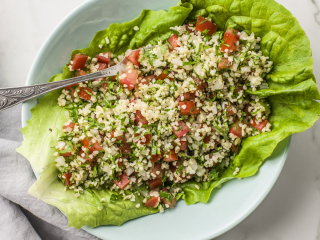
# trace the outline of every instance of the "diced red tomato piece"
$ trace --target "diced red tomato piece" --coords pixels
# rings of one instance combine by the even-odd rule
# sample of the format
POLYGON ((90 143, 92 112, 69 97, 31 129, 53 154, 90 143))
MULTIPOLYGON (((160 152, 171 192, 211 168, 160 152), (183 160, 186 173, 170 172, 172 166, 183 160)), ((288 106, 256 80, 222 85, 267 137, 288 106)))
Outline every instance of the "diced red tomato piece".
POLYGON ((98 70, 100 71, 107 68, 108 65, 105 63, 98 63, 98 70))
POLYGON ((111 57, 111 52, 104 52, 103 55, 98 54, 94 56, 98 59, 98 62, 103 63, 109 64, 111 57))
POLYGON ((73 61, 72 65, 72 69, 74 70, 77 69, 81 69, 85 67, 87 59, 88 59, 88 56, 84 54, 75 54, 72 60, 73 61))
POLYGON ((244 111, 249 117, 250 115, 249 107, 252 105, 249 104, 245 105, 243 112, 244 111))
POLYGON ((130 182, 129 178, 126 173, 124 173, 120 176, 120 180, 118 182, 114 180, 113 181, 119 188, 124 189, 130 182))
MULTIPOLYGON (((161 169, 161 164, 159 163, 154 163, 154 166, 151 173, 155 175, 156 175, 155 179, 162 178, 163 173, 164 171, 164 169, 161 169), (158 170, 159 172, 161 173, 157 174, 158 170)), ((151 174, 152 178, 153 178, 153 177, 151 174)))
POLYGON ((88 92, 92 94, 93 94, 93 90, 91 88, 87 87, 80 87, 79 90, 78 94, 79 98, 86 100, 91 100, 91 95, 86 92, 88 92))
POLYGON ((180 141, 181 146, 180 144, 180 150, 183 151, 187 149, 188 147, 188 142, 186 141, 180 141))
POLYGON ((153 163, 154 163, 159 160, 163 157, 162 154, 157 154, 155 155, 151 155, 151 157, 150 161, 153 163))
MULTIPOLYGON (((144 134, 144 138, 146 139, 142 140, 142 137, 141 137, 134 142, 139 143, 143 145, 149 144, 151 142, 152 136, 151 134, 146 134, 145 136, 144 134)), ((135 132, 134 137, 136 137, 140 136, 140 134, 136 134, 135 132)))
POLYGON ((187 92, 183 94, 183 100, 181 100, 181 96, 180 95, 177 99, 178 102, 185 101, 195 100, 195 93, 187 92))
POLYGON ((125 166, 123 162, 120 162, 118 159, 117 165, 120 167, 124 167, 125 166))
POLYGON ((168 40, 172 48, 171 50, 176 49, 174 48, 181 46, 179 45, 180 43, 177 35, 173 34, 168 40))
POLYGON ((236 51, 238 46, 237 44, 236 46, 237 41, 239 41, 240 37, 238 34, 239 31, 237 30, 228 28, 225 33, 224 35, 223 42, 221 46, 221 51, 224 52, 226 51, 224 50, 228 50, 228 52, 232 51, 236 51))
POLYGON ((192 101, 182 101, 184 102, 179 102, 179 105, 181 110, 181 114, 184 115, 194 115, 199 113, 199 108, 196 108, 195 103, 192 101))
POLYGON ((111 134, 111 137, 114 138, 115 138, 122 141, 122 142, 126 142, 126 140, 124 136, 124 134, 121 136, 119 136, 115 137, 114 134, 116 130, 114 129, 111 134))
POLYGON ((105 89, 106 90, 108 90, 108 83, 102 83, 101 87, 105 89))
POLYGON ((229 132, 240 138, 242 138, 242 129, 239 125, 240 123, 238 119, 237 119, 235 123, 229 130, 229 132))
POLYGON ((61 155, 65 158, 71 155, 71 152, 67 152, 63 154, 59 154, 61 155))
POLYGON ((227 69, 225 68, 230 67, 231 69, 232 65, 233 64, 229 64, 228 58, 223 58, 219 61, 217 70, 220 71, 220 69, 227 69))
MULTIPOLYGON (((103 150, 103 148, 97 141, 93 144, 92 145, 92 140, 90 141, 92 146, 90 147, 89 152, 92 153, 94 151, 99 151, 103 150)), ((85 137, 82 141, 82 145, 86 148, 88 148, 90 144, 88 139, 86 138, 85 137)))
POLYGON ((64 124, 63 129, 67 132, 71 132, 73 129, 75 125, 73 122, 70 122, 66 127, 64 124))
POLYGON ((232 149, 236 155, 237 153, 238 155, 238 152, 237 148, 233 143, 232 145, 232 149))
MULTIPOLYGON (((87 74, 87 72, 83 70, 77 70, 75 74, 75 76, 83 76, 87 74)), ((73 85, 77 85, 79 84, 75 84, 73 85)))
POLYGON ((209 31, 207 32, 209 35, 213 35, 216 31, 218 27, 218 26, 210 21, 209 20, 205 21, 206 19, 204 17, 200 16, 199 15, 197 21, 196 26, 196 30, 200 31, 201 32, 207 29, 209 31))
POLYGON ((149 76, 141 78, 140 80, 139 78, 137 84, 141 84, 148 85, 150 80, 154 79, 155 77, 155 75, 149 75, 149 76))
POLYGON ((235 113, 234 111, 231 107, 230 105, 228 106, 227 107, 227 114, 228 112, 227 117, 230 117, 232 115, 236 115, 236 111, 235 113))
POLYGON ((168 77, 169 73, 167 74, 163 72, 162 73, 154 79, 159 80, 163 80, 167 78, 170 80, 174 80, 174 78, 172 78, 168 77))
POLYGON ((154 208, 156 207, 159 201, 159 197, 152 197, 152 198, 148 200, 145 204, 145 206, 149 207, 154 208))
POLYGON ((172 129, 173 133, 179 138, 183 136, 188 132, 190 131, 190 128, 186 125, 188 124, 184 123, 181 119, 179 122, 178 120, 178 126, 176 130, 173 126, 172 129), (177 130, 178 129, 180 130, 177 130))
POLYGON ((192 77, 194 80, 197 86, 198 90, 202 90, 206 88, 207 88, 207 83, 204 81, 202 81, 196 77, 192 76, 192 77))
POLYGON ((162 178, 156 178, 158 179, 150 180, 149 179, 148 183, 150 187, 150 190, 153 190, 161 186, 162 186, 162 178))
POLYGON ((148 123, 148 122, 144 116, 142 114, 140 110, 136 110, 134 123, 138 126, 141 122, 142 125, 147 125, 148 123))
POLYGON ((140 66, 140 64, 138 60, 139 58, 140 50, 136 50, 132 52, 127 56, 128 60, 132 62, 133 64, 133 65, 137 66, 138 69, 140 66))
POLYGON ((72 176, 72 173, 64 173, 65 178, 65 182, 68 187, 70 184, 70 180, 72 176))
POLYGON ((171 162, 179 160, 178 159, 178 158, 177 154, 176 154, 174 149, 169 150, 166 154, 168 156, 163 159, 163 160, 167 162, 171 162))
POLYGON ((207 144, 210 142, 211 136, 209 135, 207 136, 203 139, 203 141, 206 145, 207 144))
POLYGON ((191 28, 195 27, 189 23, 187 24, 186 25, 186 30, 190 33, 195 33, 196 35, 196 31, 191 29, 191 28))
POLYGON ((253 127, 259 131, 261 132, 263 128, 267 125, 268 121, 269 120, 262 120, 262 121, 258 123, 254 117, 249 123, 249 125, 253 127))
MULTIPOLYGON (((177 201, 176 198, 173 197, 171 201, 165 198, 162 198, 160 195, 160 199, 162 203, 169 205, 170 208, 173 208, 175 205, 177 201)), ((168 192, 166 188, 164 188, 163 187, 162 192, 168 192)))
POLYGON ((119 146, 120 151, 123 153, 128 154, 126 153, 131 153, 132 152, 131 145, 128 143, 123 143, 123 145, 121 146, 119 146))
MULTIPOLYGON (((125 78, 120 80, 120 82, 122 85, 126 85, 130 91, 131 90, 134 88, 134 87, 139 74, 139 70, 129 69, 126 73, 125 71, 126 76, 125 78)), ((120 69, 120 75, 124 74, 123 73, 120 69)))

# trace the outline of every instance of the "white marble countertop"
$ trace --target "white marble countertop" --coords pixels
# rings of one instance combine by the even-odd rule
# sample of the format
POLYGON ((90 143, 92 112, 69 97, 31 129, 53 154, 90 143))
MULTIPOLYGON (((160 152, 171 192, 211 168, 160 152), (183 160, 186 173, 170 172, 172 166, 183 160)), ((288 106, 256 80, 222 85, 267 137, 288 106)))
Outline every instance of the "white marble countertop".
MULTIPOLYGON (((228 240, 232 239, 243 240, 267 240, 271 239, 282 240, 320 240, 320 136, 320 122, 317 122, 313 128, 303 133, 294 135, 288 158, 279 178, 270 193, 257 209, 246 219, 230 231, 217 238, 219 240, 228 240)), ((1 0, 0 29, 0 71, 7 81, 4 85, 11 86, 24 85, 30 67, 40 47, 52 30, 68 13, 85 0, 33 0, 16 2, 11 0, 1 0)), ((314 59, 314 73, 318 81, 317 85, 320 89, 320 45, 318 48, 318 42, 320 38, 320 0, 277 0, 283 5, 297 18, 310 40, 314 59)))

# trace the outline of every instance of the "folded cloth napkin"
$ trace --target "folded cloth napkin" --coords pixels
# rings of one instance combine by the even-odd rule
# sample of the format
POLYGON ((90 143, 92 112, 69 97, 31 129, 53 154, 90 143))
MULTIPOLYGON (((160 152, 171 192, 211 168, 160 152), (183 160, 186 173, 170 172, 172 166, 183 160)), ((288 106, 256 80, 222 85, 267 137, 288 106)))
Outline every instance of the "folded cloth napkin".
MULTIPOLYGON (((77 230, 73 227, 68 228, 68 219, 55 207, 50 205, 27 194, 28 189, 37 180, 27 159, 14 150, 19 147, 23 139, 22 134, 19 129, 21 128, 21 104, 0 113, 0 193, 0 239, 13 240, 35 240, 39 239, 48 240, 71 240, 76 239, 82 240, 86 239, 95 240, 99 239, 81 229, 77 230)), ((0 86, 4 84, 0 76, 0 86)))

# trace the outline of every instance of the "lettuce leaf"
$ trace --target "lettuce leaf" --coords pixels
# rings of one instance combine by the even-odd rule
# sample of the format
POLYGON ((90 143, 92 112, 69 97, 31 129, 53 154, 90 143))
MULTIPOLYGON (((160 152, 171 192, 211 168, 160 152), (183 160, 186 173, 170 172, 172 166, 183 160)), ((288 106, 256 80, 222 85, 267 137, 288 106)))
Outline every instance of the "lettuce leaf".
MULTIPOLYGON (((294 133, 305 131, 312 126, 320 114, 320 104, 314 100, 320 98, 313 74, 313 62, 309 40, 297 21, 287 9, 272 0, 182 0, 177 6, 170 8, 169 12, 143 10, 140 17, 130 22, 119 24, 111 24, 108 29, 100 31, 96 34, 88 48, 72 51, 71 59, 75 53, 82 52, 92 56, 102 51, 111 51, 117 54, 122 54, 129 48, 134 49, 147 44, 156 44, 158 40, 167 38, 171 35, 170 27, 182 24, 185 20, 195 19, 198 14, 211 17, 221 30, 231 27, 252 32, 261 38, 261 49, 264 55, 269 56, 274 63, 274 70, 266 76, 270 88, 248 93, 267 98, 273 110, 269 120, 272 124, 272 131, 248 138, 243 141, 240 153, 233 161, 230 167, 221 174, 216 181, 199 183, 200 189, 196 189, 194 180, 180 185, 185 193, 182 197, 188 205, 198 202, 207 202, 213 189, 223 183, 236 177, 241 178, 252 176, 256 173, 265 159, 270 156, 279 142, 294 133), (233 173, 236 167, 240 168, 240 173, 234 177, 233 173), (139 26, 140 32, 133 31, 133 26, 139 26), (105 42, 106 36, 111 40, 109 46, 105 42), (102 50, 97 45, 103 45, 102 50)), ((48 203, 58 207, 69 218, 69 226, 81 227, 85 225, 92 227, 103 225, 119 225, 128 220, 157 212, 159 210, 146 208, 138 196, 135 202, 119 200, 115 204, 110 201, 111 192, 106 190, 87 191, 77 199, 71 190, 65 191, 64 186, 58 179, 53 157, 54 147, 63 125, 67 118, 66 112, 56 104, 60 91, 55 91, 40 99, 38 105, 31 110, 33 115, 27 126, 22 129, 25 139, 18 151, 27 157, 35 171, 42 174, 29 191, 30 194, 39 198, 48 203), (135 208, 138 203, 142 204, 140 208, 135 208)), ((63 73, 53 77, 50 81, 56 81, 72 77, 73 73, 65 66, 63 73)))

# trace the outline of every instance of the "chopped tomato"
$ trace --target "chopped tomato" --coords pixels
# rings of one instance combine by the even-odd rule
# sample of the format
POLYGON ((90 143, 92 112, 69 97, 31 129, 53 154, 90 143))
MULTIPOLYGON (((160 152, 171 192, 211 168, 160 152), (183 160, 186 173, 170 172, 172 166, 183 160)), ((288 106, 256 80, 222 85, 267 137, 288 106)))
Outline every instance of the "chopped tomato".
POLYGON ((193 29, 193 24, 192 26, 189 22, 187 25, 186 23, 186 30, 190 33, 192 33, 196 34, 196 31, 191 29, 192 27, 193 29))
POLYGON ((153 163, 154 163, 159 160, 163 157, 162 154, 157 154, 155 155, 151 155, 151 157, 150 161, 153 163))
POLYGON ((120 176, 120 180, 118 182, 114 180, 113 181, 119 188, 124 189, 130 182, 129 178, 126 173, 124 173, 120 176))
POLYGON ((181 46, 179 44, 179 40, 177 35, 173 34, 168 40, 172 48, 171 51, 177 47, 181 46))
POLYGON ((138 126, 140 122, 142 125, 147 125, 148 123, 148 122, 144 116, 142 114, 140 110, 136 110, 134 123, 138 126))
POLYGON ((257 123, 254 117, 249 123, 249 125, 253 127, 259 131, 261 132, 263 128, 267 125, 268 121, 269 120, 262 120, 262 121, 258 123, 258 121, 257 123))
MULTIPOLYGON (((149 144, 151 142, 152 136, 151 134, 147 134, 143 136, 145 137, 144 138, 146 139, 142 140, 143 137, 138 138, 140 139, 135 140, 136 143, 139 143, 143 145, 149 144)), ((140 136, 140 134, 136 134, 135 132, 134 136, 135 138, 139 136, 140 136)))
POLYGON ((123 143, 123 145, 119 146, 119 148, 122 154, 124 154, 131 153, 132 149, 131 150, 131 145, 128 143, 123 143))
MULTIPOLYGON (((103 147, 96 141, 93 145, 92 141, 92 140, 90 141, 92 146, 91 146, 89 150, 92 154, 93 151, 99 151, 103 150, 103 147)), ((85 137, 82 141, 82 145, 86 148, 88 148, 90 144, 89 143, 88 139, 86 138, 85 137)))
POLYGON ((187 124, 180 120, 179 122, 178 120, 178 127, 176 128, 172 127, 172 130, 175 135, 179 138, 183 136, 188 132, 190 131, 190 129, 187 125, 187 124))
POLYGON ((145 206, 149 207, 154 208, 156 207, 159 201, 159 197, 152 197, 152 198, 148 200, 145 204, 145 206))
POLYGON ((114 138, 115 138, 122 141, 122 142, 126 142, 126 140, 124 136, 124 134, 121 136, 119 136, 115 137, 114 134, 116 130, 114 129, 111 134, 111 137, 114 138))
POLYGON ((210 142, 211 136, 209 135, 210 136, 206 136, 203 140, 204 143, 207 144, 210 142))
POLYGON ((123 168, 125 166, 123 162, 121 162, 118 160, 117 164, 118 166, 123 168))
POLYGON ((239 125, 240 123, 238 119, 237 119, 235 123, 231 128, 230 126, 229 132, 240 138, 242 138, 242 129, 239 125))
POLYGON ((74 70, 77 69, 81 69, 85 67, 87 59, 88 59, 88 56, 84 54, 75 54, 72 60, 73 61, 72 65, 72 69, 74 70))
POLYGON ((98 63, 98 70, 100 71, 107 68, 108 65, 105 63, 98 63))
POLYGON ((252 106, 250 104, 246 104, 243 110, 249 117, 250 115, 249 107, 252 106))
POLYGON ((169 150, 166 154, 168 156, 163 159, 163 160, 167 162, 171 162, 179 160, 178 159, 178 158, 177 154, 176 154, 174 149, 169 150))
POLYGON ((192 77, 194 80, 197 86, 198 90, 202 90, 206 88, 207 88, 207 83, 204 81, 199 80, 197 77, 192 76, 192 77))
POLYGON ((138 60, 139 58, 140 50, 136 50, 134 51, 127 56, 128 60, 132 62, 135 66, 137 66, 138 69, 140 66, 140 64, 138 60))
POLYGON ((139 70, 129 69, 128 71, 124 73, 120 70, 120 75, 125 74, 126 74, 125 78, 120 80, 120 82, 122 85, 126 85, 130 91, 131 90, 134 88, 134 87, 139 74, 139 70))
POLYGON ((150 187, 150 190, 153 190, 161 186, 162 186, 162 178, 156 178, 158 179, 150 180, 149 179, 148 183, 150 187))
POLYGON ((238 46, 237 44, 236 46, 237 41, 239 41, 240 37, 238 34, 239 31, 237 30, 228 28, 225 33, 224 35, 223 42, 221 46, 221 51, 224 52, 227 50, 228 50, 228 52, 232 51, 236 51, 238 46))
POLYGON ((181 110, 181 114, 184 115, 194 115, 199 113, 199 108, 196 108, 195 103, 192 101, 182 101, 184 102, 179 102, 179 105, 181 110))
POLYGON ((65 179, 66 181, 65 182, 68 187, 70 184, 70 180, 72 176, 72 173, 64 173, 65 179))
MULTIPOLYGON (((177 201, 176 198, 173 197, 171 201, 165 198, 162 198, 160 195, 160 199, 162 203, 169 205, 170 208, 173 208, 175 205, 177 201)), ((162 192, 168 192, 166 188, 164 188, 163 187, 162 192)))
MULTIPOLYGON (((75 76, 83 76, 87 74, 87 72, 83 70, 77 70, 75 74, 75 76)), ((75 84, 73 85, 77 85, 79 84, 75 84)))
POLYGON ((75 125, 73 122, 70 122, 66 127, 64 124, 63 129, 67 132, 71 132, 73 129, 75 125))
POLYGON ((187 92, 183 94, 183 100, 181 100, 182 98, 180 95, 177 99, 178 102, 185 101, 195 100, 195 93, 187 92))
POLYGON ((106 90, 108 90, 108 83, 104 82, 105 83, 102 83, 101 87, 105 89, 106 90))
MULTIPOLYGON (((154 163, 154 166, 151 173, 155 175, 156 175, 155 179, 161 178, 163 174, 164 170, 165 169, 161 169, 161 164, 159 163, 154 163), (160 171, 159 172, 159 173, 156 172, 160 171)), ((152 178, 153 178, 153 177, 151 174, 152 178)))
POLYGON ((232 149, 236 155, 238 152, 237 147, 233 144, 232 145, 232 149))
POLYGON ((155 77, 155 75, 149 75, 149 76, 141 78, 140 80, 139 78, 137 84, 141 84, 148 85, 150 80, 154 79, 155 77))
POLYGON ((67 152, 63 154, 59 154, 65 158, 71 155, 71 152, 67 152))
POLYGON ((230 105, 228 107, 227 105, 227 110, 226 110, 228 114, 227 113, 227 117, 230 117, 232 115, 236 115, 236 111, 235 113, 234 111, 230 105))
POLYGON ((217 70, 220 71, 220 69, 225 69, 229 67, 231 68, 232 66, 232 64, 229 64, 228 58, 223 58, 219 61, 217 70))
POLYGON ((167 78, 171 80, 175 80, 172 78, 168 77, 169 73, 168 74, 164 73, 164 70, 160 75, 155 78, 157 80, 163 80, 167 78))
POLYGON ((98 54, 94 56, 98 59, 99 64, 100 63, 104 63, 109 64, 111 57, 111 52, 104 52, 103 55, 98 54))
POLYGON ((218 26, 210 21, 205 19, 204 17, 200 16, 199 15, 197 21, 196 26, 196 30, 200 31, 201 32, 207 29, 209 31, 207 32, 209 35, 213 35, 216 31, 218 27, 218 26))
POLYGON ((88 92, 92 94, 93 94, 93 90, 91 88, 87 87, 81 87, 79 88, 79 92, 78 94, 79 98, 86 100, 91 100, 91 96, 92 95, 88 94, 88 92))
POLYGON ((186 141, 180 141, 181 146, 180 144, 180 150, 183 151, 187 149, 188 147, 188 142, 186 141))

